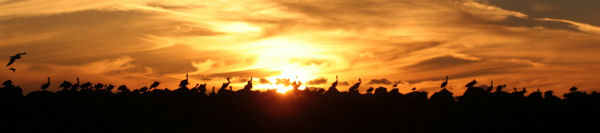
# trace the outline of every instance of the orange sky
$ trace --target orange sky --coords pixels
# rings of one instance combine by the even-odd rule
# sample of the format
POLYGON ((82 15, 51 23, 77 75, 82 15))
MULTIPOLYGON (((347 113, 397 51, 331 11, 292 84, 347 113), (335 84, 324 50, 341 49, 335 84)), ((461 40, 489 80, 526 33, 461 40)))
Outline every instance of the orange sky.
POLYGON ((553 89, 560 93, 573 85, 588 91, 598 90, 600 61, 600 18, 593 15, 600 11, 600 1, 588 0, 573 2, 558 0, 316 0, 203 0, 199 1, 97 0, 0 0, 0 50, 2 62, 8 62, 8 56, 21 52, 29 52, 13 65, 18 71, 0 71, 0 80, 12 79, 19 86, 36 89, 45 82, 47 75, 52 78, 53 91, 64 80, 74 81, 77 76, 86 81, 129 85, 132 89, 148 85, 155 80, 163 82, 160 87, 175 88, 177 82, 189 73, 193 84, 208 83, 210 87, 224 82, 226 77, 233 77, 234 89, 243 86, 250 76, 255 77, 255 86, 264 87, 270 84, 260 83, 260 79, 274 83, 279 78, 297 78, 305 83, 314 80, 312 86, 326 87, 339 75, 341 82, 348 82, 337 88, 345 90, 359 78, 363 78, 362 92, 368 87, 391 86, 378 81, 384 78, 392 82, 398 82, 402 93, 414 87, 427 91, 437 91, 441 82, 446 75, 450 75, 449 85, 456 94, 464 92, 464 84, 474 79, 485 85, 491 80, 496 84, 507 84, 509 88, 518 87, 553 89))

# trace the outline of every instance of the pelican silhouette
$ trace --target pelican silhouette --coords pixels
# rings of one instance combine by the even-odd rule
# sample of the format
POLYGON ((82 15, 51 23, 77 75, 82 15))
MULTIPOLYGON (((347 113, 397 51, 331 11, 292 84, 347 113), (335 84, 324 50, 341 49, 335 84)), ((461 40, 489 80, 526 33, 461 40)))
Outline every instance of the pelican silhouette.
POLYGON ((248 82, 247 80, 247 83, 242 90, 246 90, 247 91, 252 89, 253 87, 253 81, 252 83, 253 78, 252 76, 248 82))
POLYGON ((227 81, 227 82, 222 84, 221 88, 219 89, 222 90, 226 90, 227 86, 228 87, 230 83, 230 79, 228 76, 227 81))
POLYGON ((9 67, 9 70, 15 72, 16 70, 16 69, 11 67, 10 69, 9 67))
POLYGON ((49 87, 50 83, 50 77, 48 77, 47 80, 48 82, 42 85, 41 88, 43 90, 45 90, 49 87))
POLYGON ((72 90, 77 90, 79 88, 80 84, 80 81, 78 76, 76 79, 77 80, 76 84, 72 85, 72 90))
POLYGON ((16 60, 21 58, 21 55, 25 55, 27 53, 25 52, 21 53, 19 53, 13 56, 10 56, 10 59, 7 65, 6 64, 7 67, 14 63, 16 60))
POLYGON ((59 87, 61 87, 66 90, 66 89, 71 87, 72 85, 72 83, 67 81, 62 81, 64 82, 60 84, 59 87))
POLYGON ((472 81, 465 85, 465 87, 469 87, 467 88, 473 87, 476 83, 477 85, 477 81, 475 80, 472 81))
POLYGON ((445 88, 447 86, 448 82, 448 76, 446 76, 446 78, 445 83, 444 81, 441 85, 441 88, 445 88))
POLYGON ((331 87, 334 88, 338 85, 338 77, 336 74, 336 81, 333 83, 332 83, 331 87))
POLYGON ((159 86, 160 82, 156 81, 154 81, 150 86, 149 90, 150 89, 153 89, 159 86))
POLYGON ((186 75, 186 79, 181 81, 179 85, 180 88, 187 88, 187 85, 189 85, 189 79, 188 81, 189 77, 187 73, 186 75))
POLYGON ((361 83, 362 82, 360 78, 357 80, 360 82, 358 82, 349 88, 349 91, 358 91, 358 89, 361 83))
POLYGON ((365 91, 368 93, 369 93, 373 92, 374 88, 372 87, 371 87, 365 91))
POLYGON ((574 86, 573 87, 569 89, 569 91, 574 92, 578 90, 578 88, 574 86))

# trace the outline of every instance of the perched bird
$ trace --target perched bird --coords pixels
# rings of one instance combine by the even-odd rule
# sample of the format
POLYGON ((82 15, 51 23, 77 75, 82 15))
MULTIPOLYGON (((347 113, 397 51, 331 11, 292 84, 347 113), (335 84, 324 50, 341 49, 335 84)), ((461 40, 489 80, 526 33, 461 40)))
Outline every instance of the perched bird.
POLYGON ((96 83, 98 84, 94 85, 93 89, 94 87, 94 89, 99 90, 103 88, 104 86, 104 84, 100 83, 96 83))
POLYGON ((14 68, 9 68, 9 70, 15 72, 17 70, 14 68))
POLYGON ((67 81, 63 81, 63 83, 61 83, 59 87, 63 87, 61 88, 66 89, 72 87, 73 84, 72 83, 67 81))
POLYGON ((45 90, 49 87, 50 83, 50 77, 47 78, 47 83, 43 84, 41 87, 42 90, 45 90))
POLYGON ((358 92, 358 89, 361 83, 362 82, 360 78, 358 80, 359 82, 350 87, 349 90, 350 91, 358 92))
POLYGON ((465 85, 465 87, 469 87, 467 88, 473 87, 476 83, 477 85, 477 81, 475 80, 472 81, 465 85))
POLYGON ((446 78, 445 83, 444 81, 441 85, 441 88, 445 88, 447 86, 448 82, 448 76, 446 76, 446 78))
POLYGON ((155 88, 159 86, 160 82, 156 81, 154 81, 151 85, 149 89, 151 89, 155 88))
POLYGON ((13 56, 10 56, 10 59, 7 65, 6 64, 7 67, 14 63, 16 60, 21 58, 21 55, 25 55, 27 53, 25 52, 21 53, 19 53, 13 56))
POLYGON ((572 92, 579 90, 578 89, 578 88, 574 86, 568 90, 572 92))
POLYGON ((373 92, 374 88, 373 87, 369 87, 371 88, 367 89, 367 93, 369 93, 373 92))
POLYGON ((189 77, 187 73, 186 75, 186 79, 181 81, 179 85, 180 88, 187 88, 187 85, 189 85, 189 79, 188 81, 189 77))
POLYGON ((80 81, 78 76, 76 79, 76 82, 77 80, 76 84, 74 84, 70 87, 72 87, 72 90, 77 90, 80 86, 80 81))
POLYGON ((225 79, 227 79, 227 82, 222 84, 221 88, 218 90, 224 90, 228 87, 231 82, 230 83, 230 78, 229 77, 225 79))

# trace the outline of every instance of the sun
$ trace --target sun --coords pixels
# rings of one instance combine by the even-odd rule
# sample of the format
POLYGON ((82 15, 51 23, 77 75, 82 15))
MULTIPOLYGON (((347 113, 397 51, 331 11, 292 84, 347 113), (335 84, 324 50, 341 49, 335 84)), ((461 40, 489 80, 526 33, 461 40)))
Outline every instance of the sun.
POLYGON ((277 89, 277 92, 282 93, 288 92, 294 88, 289 83, 298 81, 304 84, 299 87, 299 89, 304 89, 306 83, 312 79, 316 78, 321 71, 323 66, 312 65, 298 61, 298 59, 325 59, 330 57, 326 54, 322 54, 322 48, 314 46, 314 43, 309 43, 301 40, 285 37, 276 37, 274 38, 266 39, 257 41, 251 44, 249 48, 248 55, 255 55, 257 60, 250 68, 259 69, 267 69, 270 71, 275 71, 280 72, 279 74, 266 77, 266 78, 270 83, 256 85, 256 89, 277 89), (279 80, 288 79, 288 84, 282 83, 277 83, 278 78, 279 80))

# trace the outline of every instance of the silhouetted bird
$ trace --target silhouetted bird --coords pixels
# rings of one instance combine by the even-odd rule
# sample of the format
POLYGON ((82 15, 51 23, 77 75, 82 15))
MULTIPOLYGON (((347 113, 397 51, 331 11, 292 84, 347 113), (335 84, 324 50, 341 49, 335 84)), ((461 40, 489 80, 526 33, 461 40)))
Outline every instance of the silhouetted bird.
POLYGON ((251 77, 249 81, 247 81, 247 83, 242 90, 248 91, 252 89, 253 87, 253 83, 252 82, 253 78, 251 77))
POLYGON ((111 91, 113 90, 115 86, 111 84, 109 84, 106 88, 106 90, 110 92, 111 91))
POLYGON ((187 85, 189 85, 188 78, 188 74, 186 74, 186 79, 181 81, 179 85, 180 88, 186 88, 187 90, 187 85))
POLYGON ((410 90, 415 91, 416 91, 416 87, 414 87, 410 90))
POLYGON ((493 82, 493 81, 492 79, 490 87, 488 87, 487 91, 490 92, 492 91, 494 87, 493 82))
POLYGON ((120 86, 116 89, 122 93, 127 93, 131 91, 125 86, 127 85, 122 85, 120 86))
POLYGON ((21 58, 21 55, 25 55, 27 53, 25 52, 21 53, 19 53, 13 56, 10 56, 10 59, 7 65, 6 64, 7 67, 14 63, 16 60, 21 58))
POLYGON ((105 85, 101 83, 97 83, 96 86, 95 84, 93 88, 96 90, 101 90, 104 86, 105 85))
POLYGON ((293 88, 293 91, 296 92, 298 91, 298 89, 302 84, 302 82, 298 81, 298 76, 296 76, 296 80, 291 84, 293 88))
POLYGON ((505 83, 504 85, 500 85, 496 87, 496 92, 498 93, 503 91, 503 87, 504 89, 506 87, 505 83))
POLYGON ((375 88, 371 87, 365 91, 368 93, 372 93, 374 89, 375 88))
POLYGON ((227 82, 222 84, 222 85, 219 91, 222 90, 226 89, 229 85, 230 83, 230 78, 226 78, 227 80, 227 82))
POLYGON ((88 82, 85 83, 81 85, 81 88, 84 89, 92 89, 90 88, 93 84, 92 83, 88 81, 88 82))
POLYGON ((215 87, 213 86, 210 94, 208 94, 212 96, 216 94, 215 91, 215 87))
POLYGON ((445 88, 447 86, 448 82, 448 76, 446 76, 446 80, 441 84, 441 88, 445 88))
POLYGON ((156 81, 154 81, 150 86, 149 90, 150 89, 153 89, 159 86, 160 82, 156 81))
POLYGON ((360 78, 359 78, 357 83, 350 87, 348 91, 349 91, 349 93, 355 94, 359 94, 359 93, 358 89, 361 83, 362 82, 360 78))
POLYGON ((578 88, 574 86, 570 88, 569 91, 574 92, 578 90, 578 88))
POLYGON ((339 92, 340 91, 336 89, 338 88, 336 88, 338 84, 338 77, 336 74, 336 81, 332 83, 332 84, 329 88, 325 93, 328 94, 338 94, 339 92))
POLYGON ((16 70, 16 69, 11 67, 10 69, 9 67, 9 70, 15 72, 16 70))
POLYGON ((148 89, 149 88, 145 86, 141 88, 138 90, 141 92, 146 92, 148 89))
POLYGON ((50 77, 47 78, 47 83, 43 84, 41 87, 42 90, 45 90, 49 87, 50 83, 50 77))
POLYGON ((72 83, 67 81, 62 81, 64 82, 60 84, 59 87, 62 87, 65 91, 67 88, 71 88, 72 87, 72 83))
POLYGON ((465 87, 471 88, 472 87, 476 84, 478 83, 476 82, 478 81, 474 80, 465 85, 465 87))
POLYGON ((75 84, 71 86, 72 90, 77 90, 79 88, 80 84, 80 81, 78 76, 76 79, 76 82, 77 80, 76 84, 75 84))

